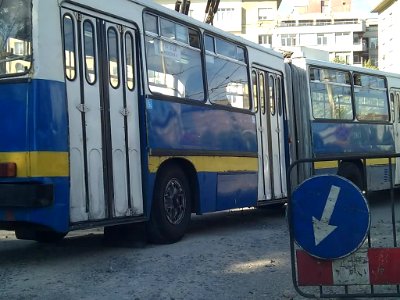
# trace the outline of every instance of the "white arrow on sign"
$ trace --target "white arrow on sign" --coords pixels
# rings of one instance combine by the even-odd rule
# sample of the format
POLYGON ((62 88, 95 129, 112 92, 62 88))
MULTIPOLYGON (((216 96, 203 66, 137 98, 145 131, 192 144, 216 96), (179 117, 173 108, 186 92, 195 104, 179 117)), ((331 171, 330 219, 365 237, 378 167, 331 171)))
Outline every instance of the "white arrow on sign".
POLYGON ((319 220, 313 216, 313 227, 314 231, 315 245, 317 246, 328 236, 337 228, 337 226, 329 225, 330 220, 336 204, 338 197, 341 188, 334 185, 332 185, 327 200, 326 205, 325 205, 321 219, 319 220))

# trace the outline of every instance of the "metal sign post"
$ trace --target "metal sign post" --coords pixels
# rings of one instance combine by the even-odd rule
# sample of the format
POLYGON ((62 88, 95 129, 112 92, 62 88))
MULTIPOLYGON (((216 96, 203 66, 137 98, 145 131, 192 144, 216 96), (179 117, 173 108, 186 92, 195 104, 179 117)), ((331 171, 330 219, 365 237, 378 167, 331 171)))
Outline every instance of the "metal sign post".
MULTIPOLYGON (((386 156, 387 172, 390 185, 389 193, 382 200, 391 212, 380 216, 378 221, 371 210, 368 203, 369 195, 367 179, 364 182, 365 196, 358 187, 348 180, 342 177, 334 175, 324 175, 314 176, 304 181, 291 192, 292 185, 288 184, 288 219, 290 231, 292 270, 293 283, 298 293, 306 298, 370 298, 391 297, 400 298, 400 249, 397 244, 400 221, 396 215, 396 207, 400 203, 396 203, 393 180, 393 167, 392 158, 400 157, 400 154, 386 156), (380 226, 385 232, 377 230, 380 226)), ((301 169, 322 161, 342 161, 341 156, 321 159, 305 159, 297 161, 291 164, 288 174, 288 183, 293 183, 290 174, 296 168, 301 169)), ((365 174, 369 175, 366 167, 368 159, 383 158, 380 156, 346 158, 362 160, 365 174)))

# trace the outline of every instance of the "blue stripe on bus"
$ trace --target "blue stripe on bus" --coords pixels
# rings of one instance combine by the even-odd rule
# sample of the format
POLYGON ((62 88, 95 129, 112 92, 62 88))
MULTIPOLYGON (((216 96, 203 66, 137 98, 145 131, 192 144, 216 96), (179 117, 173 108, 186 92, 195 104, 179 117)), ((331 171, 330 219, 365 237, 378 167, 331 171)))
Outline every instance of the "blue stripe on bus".
POLYGON ((208 105, 195 105, 166 101, 147 99, 146 105, 147 113, 148 133, 149 147, 152 149, 175 150, 187 150, 241 152, 250 152, 257 153, 257 146, 255 116, 251 114, 247 114, 215 108, 208 105))
POLYGON ((68 125, 65 83, 46 80, 32 80, 31 82, 19 83, 3 83, 0 87, 0 101, 1 105, 0 114, 0 152, 31 151, 68 151, 68 125))
MULTIPOLYGON (((65 232, 69 231, 69 177, 58 177, 56 178, 35 178, 35 181, 43 183, 51 183, 54 187, 54 204, 48 207, 42 208, 17 208, 19 209, 11 208, 10 209, 4 208, 0 208, 0 221, 23 222, 27 222, 46 226, 54 230, 61 232, 65 232)), ((12 181, 17 183, 17 180, 12 181)))
POLYGON ((395 152, 393 129, 391 124, 376 124, 354 123, 344 123, 312 122, 312 132, 314 152, 316 156, 331 155, 338 155, 345 154, 354 155, 362 153, 372 153, 377 154, 382 153, 395 152))

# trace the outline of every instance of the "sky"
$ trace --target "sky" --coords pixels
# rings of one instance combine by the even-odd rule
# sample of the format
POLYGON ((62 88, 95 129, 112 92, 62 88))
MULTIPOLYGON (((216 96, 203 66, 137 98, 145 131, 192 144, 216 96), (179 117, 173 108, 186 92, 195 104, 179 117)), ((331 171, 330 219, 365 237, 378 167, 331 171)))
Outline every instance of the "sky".
MULTIPOLYGON (((383 0, 352 0, 352 8, 353 12, 362 13, 369 13, 383 0)), ((289 13, 291 12, 293 8, 292 7, 294 4, 306 2, 303 0, 283 0, 279 10, 279 12, 284 14, 289 13)))

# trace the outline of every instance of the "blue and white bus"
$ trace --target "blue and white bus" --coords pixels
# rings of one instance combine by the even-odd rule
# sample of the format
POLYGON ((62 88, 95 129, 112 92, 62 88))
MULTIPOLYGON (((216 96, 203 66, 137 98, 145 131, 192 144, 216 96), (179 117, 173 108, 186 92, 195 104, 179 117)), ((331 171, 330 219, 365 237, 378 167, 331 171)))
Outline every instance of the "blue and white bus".
POLYGON ((280 203, 286 198, 286 151, 284 63, 280 54, 251 43, 148 1, 140 0, 65 0, 2 0, 0 7, 0 229, 15 230, 17 238, 41 241, 53 241, 64 237, 71 230, 146 222, 149 240, 159 243, 175 242, 183 236, 188 227, 192 213, 200 214, 230 209, 280 203))
MULTIPOLYGON (((388 158, 366 159, 366 171, 361 157, 379 155, 383 156, 400 153, 400 112, 399 94, 400 88, 400 76, 375 70, 302 58, 294 58, 287 66, 287 76, 290 99, 289 112, 292 122, 291 130, 294 142, 292 146, 292 155, 298 159, 344 157, 339 161, 324 161, 318 162, 313 165, 308 164, 301 165, 299 172, 300 180, 308 177, 314 173, 336 173, 350 179, 358 186, 363 189, 366 182, 369 191, 376 191, 390 188, 389 163, 388 158)), ((394 176, 394 184, 400 184, 400 166, 397 158, 396 166, 394 176)))

